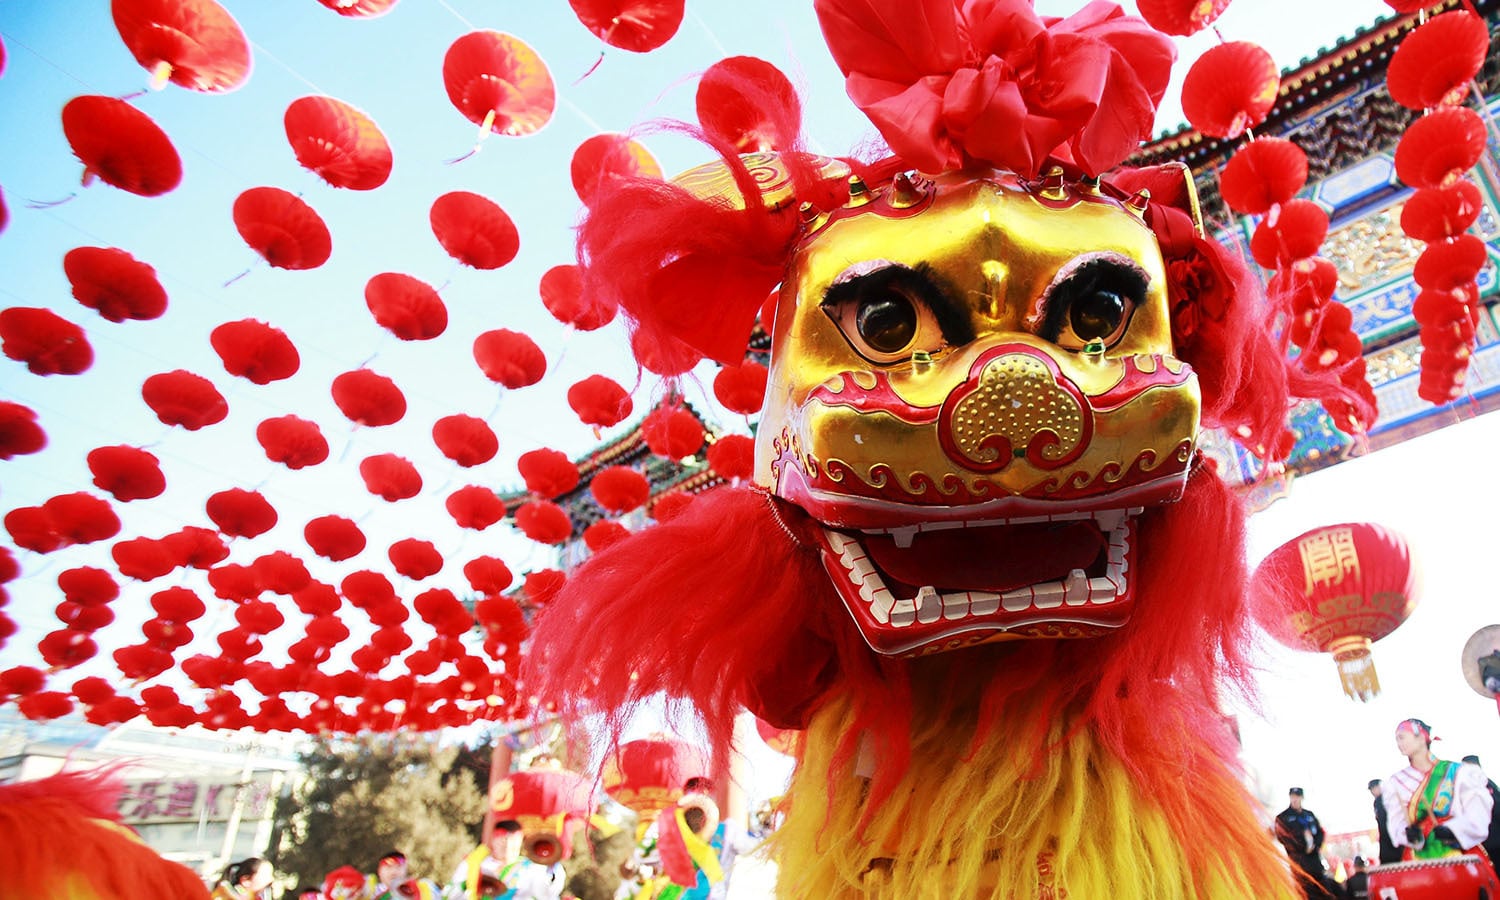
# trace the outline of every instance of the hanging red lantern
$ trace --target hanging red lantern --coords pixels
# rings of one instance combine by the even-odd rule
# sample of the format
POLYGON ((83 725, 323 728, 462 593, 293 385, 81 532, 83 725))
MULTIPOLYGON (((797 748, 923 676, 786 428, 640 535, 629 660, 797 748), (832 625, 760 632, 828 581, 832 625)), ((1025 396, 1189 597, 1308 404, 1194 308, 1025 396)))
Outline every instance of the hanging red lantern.
POLYGON ((434 423, 432 430, 433 441, 443 455, 465 468, 476 466, 492 460, 498 451, 498 439, 491 428, 483 419, 463 414, 455 414, 441 418, 434 423))
POLYGON ((253 538, 270 530, 276 524, 277 514, 274 508, 259 492, 234 488, 215 493, 209 497, 206 503, 206 512, 220 532, 229 537, 240 537, 253 538))
POLYGON ((370 18, 381 16, 389 12, 399 0, 318 0, 319 3, 345 17, 370 18))
POLYGON ((618 311, 617 305, 597 297, 585 298, 582 294, 582 276, 578 265, 567 264, 552 267, 543 275, 539 286, 540 296, 544 306, 555 319, 580 331, 594 331, 612 322, 618 311))
POLYGON ((395 589, 384 575, 368 570, 358 570, 345 577, 340 584, 340 591, 355 607, 366 610, 397 600, 395 589))
POLYGON ((248 189, 240 194, 233 204, 232 215, 235 226, 244 241, 273 267, 289 270, 305 270, 319 268, 330 258, 332 247, 331 235, 322 217, 300 197, 277 187, 262 186, 248 189))
POLYGON ((695 104, 698 120, 708 135, 735 148, 740 153, 763 152, 794 148, 801 130, 801 105, 795 89, 780 69, 765 60, 748 56, 734 56, 719 61, 705 71, 697 87, 695 104))
POLYGON ((203 601, 190 589, 183 587, 171 587, 155 593, 150 597, 150 605, 160 619, 167 622, 186 624, 195 621, 206 614, 207 608, 203 601))
POLYGON ((586 528, 583 533, 583 538, 588 549, 592 552, 597 553, 630 536, 631 532, 622 524, 613 520, 605 519, 594 523, 586 528))
POLYGON ((665 404, 656 408, 646 417, 641 426, 642 436, 653 453, 671 459, 681 459, 695 454, 702 448, 706 435, 701 421, 692 412, 677 406, 665 404))
POLYGON ((649 336, 645 331, 637 330, 631 334, 630 342, 633 355, 643 368, 663 377, 673 377, 689 372, 703 359, 702 354, 684 342, 664 334, 649 336))
POLYGON ((608 188, 612 180, 622 178, 662 178, 662 173, 658 163, 644 146, 622 134, 606 133, 590 137, 576 148, 570 161, 570 176, 575 193, 585 205, 589 204, 597 191, 608 188))
MULTIPOLYGON (((177 567, 177 560, 165 544, 158 540, 142 537, 118 542, 111 549, 111 555, 121 575, 145 582, 164 576, 177 567)), ((10 521, 7 517, 6 525, 10 527, 10 521)))
POLYGON ((1251 240, 1251 252, 1256 262, 1266 269, 1282 269, 1300 260, 1317 256, 1328 231, 1329 219, 1327 212, 1312 200, 1291 200, 1280 207, 1279 215, 1265 219, 1256 228, 1251 240))
POLYGON ((448 321, 447 310, 436 290, 421 280, 401 273, 386 272, 375 275, 367 282, 364 293, 367 305, 376 322, 400 339, 406 341, 429 340, 442 334, 446 329, 448 321))
POLYGON ((44 502, 40 508, 51 521, 53 531, 63 539, 64 545, 80 545, 108 539, 118 534, 122 525, 108 502, 87 492, 73 492, 55 496, 44 502))
POLYGON ((170 426, 179 426, 189 431, 195 431, 224 420, 228 414, 228 403, 208 379, 185 370, 180 369, 150 376, 142 383, 142 397, 163 423, 170 426))
POLYGON ((1259 565, 1255 577, 1262 590, 1262 601, 1256 609, 1261 624, 1281 642, 1293 648, 1333 654, 1344 690, 1349 697, 1366 701, 1379 694, 1379 682, 1372 662, 1370 645, 1398 628, 1415 608, 1419 592, 1417 576, 1406 542, 1397 532, 1371 523, 1349 523, 1315 528, 1278 547, 1259 565))
POLYGON ((335 403, 346 417, 357 424, 375 427, 387 426, 399 421, 406 413, 406 399, 393 380, 367 369, 357 369, 337 376, 330 387, 335 403))
POLYGON ((17 709, 27 719, 35 721, 48 721, 64 717, 73 712, 74 705, 71 699, 66 693, 59 691, 44 691, 20 698, 17 702, 17 709))
POLYGON ((56 532, 49 516, 38 506, 24 506, 13 509, 5 515, 3 522, 14 544, 18 547, 38 553, 49 553, 63 546, 62 539, 56 532))
POLYGON ((96 177, 108 184, 134 194, 149 197, 162 195, 176 188, 182 179, 181 160, 170 139, 152 119, 126 102, 112 97, 87 95, 71 99, 62 110, 62 122, 65 135, 75 155, 84 165, 83 183, 87 185, 96 177))
POLYGON ((0 459, 9 460, 15 456, 32 454, 41 451, 47 444, 46 432, 37 424, 37 413, 22 404, 0 400, 0 459))
POLYGON ((710 468, 722 478, 728 481, 737 481, 750 478, 754 468, 754 439, 743 435, 724 435, 708 446, 707 457, 710 468))
POLYGON ((485 130, 509 136, 521 136, 537 132, 551 119, 556 101, 554 83, 546 64, 532 48, 514 36, 490 30, 470 32, 454 41, 445 54, 443 65, 443 79, 450 101, 465 117, 485 130))
POLYGON ((429 219, 434 235, 447 253, 462 264, 481 270, 496 270, 513 260, 519 249, 519 236, 513 221, 498 204, 478 194, 466 191, 453 191, 438 197, 430 208, 429 219))
POLYGON ((714 377, 713 388, 715 396, 725 408, 748 416, 759 412, 763 405, 768 379, 768 370, 766 366, 753 360, 748 360, 741 365, 722 368, 714 377))
POLYGON ((1415 188, 1440 188, 1457 181, 1478 162, 1484 151, 1486 136, 1483 120, 1478 113, 1466 107, 1444 106, 1416 119, 1401 136, 1394 155, 1396 175, 1404 183, 1415 188))
POLYGON ((96 486, 109 493, 117 500, 123 502, 157 497, 164 492, 166 484, 157 457, 144 449, 122 445, 95 448, 88 453, 86 461, 96 486))
POLYGON ((1281 138, 1258 137, 1235 152, 1220 174, 1221 195, 1231 209, 1244 215, 1264 215, 1275 206, 1289 202, 1305 185, 1308 173, 1306 153, 1296 144, 1281 138))
POLYGON ((565 511, 557 504, 544 500, 535 500, 526 503, 517 508, 514 514, 515 524, 526 536, 539 543, 553 545, 564 543, 572 534, 572 523, 565 511))
POLYGON ((519 664, 521 644, 527 638, 528 630, 523 612, 513 599, 496 594, 492 594, 483 598, 474 605, 474 621, 486 631, 486 650, 495 658, 507 661, 507 670, 519 664))
POLYGON ((260 582, 250 566, 235 564, 224 564, 210 569, 207 576, 208 582, 215 595, 222 599, 238 603, 256 598, 261 592, 260 582))
POLYGON ((284 113, 285 132, 299 164, 312 171, 333 187, 361 191, 377 189, 386 182, 392 170, 393 160, 390 146, 377 124, 364 112, 343 101, 327 96, 306 96, 293 101, 284 113))
POLYGON ((506 589, 513 582, 513 574, 502 560, 488 556, 479 556, 464 564, 463 573, 473 589, 481 594, 497 594, 506 589))
POLYGON ((600 774, 601 786, 612 799, 635 812, 643 829, 656 821, 662 811, 673 807, 682 796, 684 786, 689 779, 711 775, 706 754, 699 748, 662 735, 621 744, 605 757, 600 774))
POLYGON ((650 482, 639 472, 623 466, 609 466, 594 474, 590 482, 590 491, 594 498, 605 511, 613 515, 623 514, 641 506, 650 498, 650 482))
POLYGON ((88 566, 80 566, 63 571, 57 577, 57 584, 66 600, 87 607, 97 607, 110 603, 119 596, 120 590, 117 584, 106 570, 88 566))
POLYGON ((50 632, 39 641, 37 648, 42 658, 53 671, 74 667, 95 656, 98 651, 98 645, 91 639, 89 631, 65 628, 50 632))
POLYGON ((26 363, 30 373, 41 375, 62 374, 66 375, 81 374, 93 364, 93 352, 82 328, 46 309, 29 307, 11 307, 0 312, 0 351, 8 358, 26 363))
POLYGON ((568 0, 581 24, 608 45, 636 53, 646 53, 663 45, 675 35, 685 15, 685 0, 568 0))
POLYGON ((540 348, 528 335, 506 329, 498 329, 482 333, 474 340, 473 353, 476 363, 489 379, 509 389, 516 389, 533 385, 542 379, 546 369, 546 357, 540 348))
POLYGON ((1386 72, 1388 92, 1391 98, 1403 106, 1419 112, 1437 106, 1461 103, 1484 63, 1490 44, 1488 28, 1479 16, 1467 10, 1457 9, 1437 15, 1408 34, 1392 54, 1386 72))
POLYGON ((166 80, 192 90, 206 92, 228 92, 240 87, 249 77, 251 60, 248 43, 238 24, 230 13, 213 0, 112 0, 111 9, 114 22, 122 39, 138 62, 153 74, 153 84, 161 86, 166 80))
POLYGON ((659 522, 667 522, 682 514, 693 501, 693 496, 684 491, 677 490, 664 493, 655 498, 650 507, 649 512, 653 519, 659 522))
POLYGON ((432 626, 439 635, 456 636, 464 633, 473 628, 475 622, 463 605, 450 590, 438 588, 419 593, 413 600, 413 608, 422 620, 432 626))
POLYGON ((1403 232, 1413 239, 1425 242, 1434 242, 1457 237, 1463 233, 1476 221, 1483 204, 1479 188, 1469 179, 1460 179, 1444 187, 1419 189, 1408 198, 1401 210, 1400 223, 1403 232))
POLYGON ((442 569, 444 562, 443 557, 431 542, 412 538, 408 538, 392 543, 388 549, 388 557, 398 573, 414 580, 421 580, 436 574, 442 569))
POLYGON ((332 616, 338 612, 342 602, 337 590, 331 585, 317 580, 313 580, 292 595, 292 600, 299 611, 314 617, 332 616))
MULTIPOLYGON (((275 551, 256 558, 250 566, 258 584, 262 590, 289 596, 305 587, 311 580, 311 576, 305 564, 295 556, 285 551, 275 551)), ((260 634, 269 633, 272 629, 253 629, 260 634)), ((262 611, 256 615, 260 618, 266 618, 269 614, 262 611)))
POLYGON ((1167 34, 1182 36, 1195 34, 1213 23, 1230 4, 1230 0, 1138 0, 1137 7, 1140 15, 1155 29, 1167 34))
POLYGON ((576 773, 558 768, 532 768, 511 773, 494 784, 489 795, 490 809, 496 821, 509 819, 519 823, 526 838, 529 856, 550 861, 567 858, 571 852, 573 829, 566 824, 559 828, 559 823, 585 823, 594 809, 590 780, 576 773))
POLYGON ((598 427, 612 427, 629 416, 633 408, 633 403, 628 393, 615 380, 598 374, 589 376, 571 386, 567 394, 568 404, 584 424, 598 427))
POLYGON ((95 310, 108 321, 119 323, 128 320, 150 320, 160 317, 167 308, 168 298, 152 266, 136 259, 126 251, 116 248, 78 247, 67 252, 62 262, 74 296, 82 305, 95 310))
POLYGON ((310 548, 318 555, 335 562, 346 560, 360 553, 365 548, 366 538, 356 523, 342 516, 330 514, 311 519, 304 528, 304 539, 310 548))
POLYGON ((1234 139, 1262 122, 1274 104, 1279 89, 1279 74, 1273 59, 1265 49, 1251 42, 1238 41, 1215 45, 1193 62, 1184 81, 1181 94, 1183 113, 1193 127, 1203 134, 1223 139, 1234 139))
POLYGON ((563 453, 549 448, 542 448, 522 454, 517 461, 518 470, 529 491, 545 499, 553 499, 576 488, 580 480, 579 468, 563 453))
POLYGON ((1482 239, 1472 234, 1464 233, 1453 239, 1429 243, 1419 256, 1413 270, 1413 279, 1423 289, 1442 291, 1460 289, 1474 281, 1488 259, 1486 247, 1482 239))
POLYGON ((360 462, 359 471, 368 491, 389 502, 395 502, 416 496, 422 489, 422 479, 417 469, 408 460, 393 453, 372 455, 360 462))
POLYGON ((177 565, 206 570, 220 563, 228 556, 229 551, 219 532, 198 526, 186 526, 178 531, 164 536, 160 543, 166 547, 177 565))
POLYGON ((300 369, 300 356, 294 344, 284 332, 266 323, 251 319, 221 323, 210 333, 210 342, 229 374, 245 378, 255 384, 262 385, 289 378, 300 369))
POLYGON ((451 493, 445 502, 446 509, 460 527, 477 530, 483 530, 504 518, 506 514, 505 506, 492 489, 470 484, 451 493))
POLYGON ((256 427, 256 436, 270 461, 283 464, 293 470, 319 464, 327 460, 330 448, 316 423, 289 414, 264 420, 256 427))

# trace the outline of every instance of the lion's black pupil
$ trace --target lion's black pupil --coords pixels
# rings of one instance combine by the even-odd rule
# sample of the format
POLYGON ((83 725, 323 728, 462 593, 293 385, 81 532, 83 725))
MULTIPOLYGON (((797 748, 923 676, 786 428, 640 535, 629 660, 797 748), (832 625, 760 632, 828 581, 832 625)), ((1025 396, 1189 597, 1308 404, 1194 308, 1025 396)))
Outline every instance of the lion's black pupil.
POLYGON ((915 337, 917 322, 916 311, 910 301, 899 294, 885 293, 861 301, 857 313, 857 328, 862 339, 874 350, 884 353, 898 352, 908 346, 915 337))
POLYGON ((1119 294, 1106 290, 1097 290, 1074 302, 1069 312, 1072 329, 1079 338, 1087 340, 1107 337, 1117 329, 1125 312, 1125 302, 1119 294))

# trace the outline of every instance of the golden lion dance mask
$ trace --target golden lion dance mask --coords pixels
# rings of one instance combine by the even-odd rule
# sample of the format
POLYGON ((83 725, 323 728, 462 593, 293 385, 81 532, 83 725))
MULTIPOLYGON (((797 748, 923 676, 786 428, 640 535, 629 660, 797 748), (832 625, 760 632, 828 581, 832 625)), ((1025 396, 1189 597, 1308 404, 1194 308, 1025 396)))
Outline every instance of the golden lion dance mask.
MULTIPOLYGON (((776 307, 767 400, 758 436, 756 482, 819 521, 824 566, 869 646, 883 655, 918 655, 1014 637, 1089 637, 1117 629, 1131 616, 1135 519, 1144 507, 1180 498, 1193 460, 1201 403, 1196 375, 1173 352, 1164 264, 1156 236, 1142 219, 1146 201, 1094 179, 1065 177, 1057 167, 1033 182, 1005 172, 951 173, 929 179, 902 174, 874 189, 852 178, 849 203, 830 212, 803 207, 804 236, 794 248, 776 307)), ((790 200, 776 155, 745 157, 769 205, 790 200)), ((700 196, 736 197, 721 164, 685 172, 676 182, 700 196)), ((842 164, 827 160, 823 174, 839 177, 842 164)))

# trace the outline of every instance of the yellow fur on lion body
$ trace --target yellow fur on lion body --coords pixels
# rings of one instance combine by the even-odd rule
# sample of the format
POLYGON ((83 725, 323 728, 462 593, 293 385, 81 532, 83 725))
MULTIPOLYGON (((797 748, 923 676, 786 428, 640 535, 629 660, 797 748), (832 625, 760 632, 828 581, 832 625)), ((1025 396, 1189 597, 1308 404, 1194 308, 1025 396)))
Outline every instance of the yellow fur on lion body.
POLYGON ((1006 730, 971 748, 972 731, 930 722, 914 725, 911 763, 893 797, 876 809, 866 809, 853 759, 833 772, 835 750, 845 738, 852 718, 848 703, 834 700, 814 715, 802 742, 785 822, 772 838, 779 864, 777 896, 783 900, 821 898, 1055 900, 1291 900, 1302 897, 1268 832, 1256 823, 1243 789, 1225 769, 1185 771, 1180 797, 1146 797, 1123 766, 1084 730, 1067 734, 1073 716, 1035 708, 1023 723, 1008 718, 1006 730), (1160 810, 1163 803, 1210 804, 1206 814, 1221 830, 1185 841, 1176 834, 1160 810))

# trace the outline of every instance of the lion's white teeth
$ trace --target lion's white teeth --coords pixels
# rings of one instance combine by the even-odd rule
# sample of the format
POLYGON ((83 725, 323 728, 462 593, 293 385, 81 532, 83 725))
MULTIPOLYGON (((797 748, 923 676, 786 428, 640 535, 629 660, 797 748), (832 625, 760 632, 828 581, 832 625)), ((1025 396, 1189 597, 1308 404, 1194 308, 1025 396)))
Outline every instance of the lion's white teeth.
POLYGON ((942 598, 932 586, 923 586, 918 591, 916 596, 917 612, 917 620, 924 624, 929 624, 938 620, 943 614, 943 607, 942 598))

